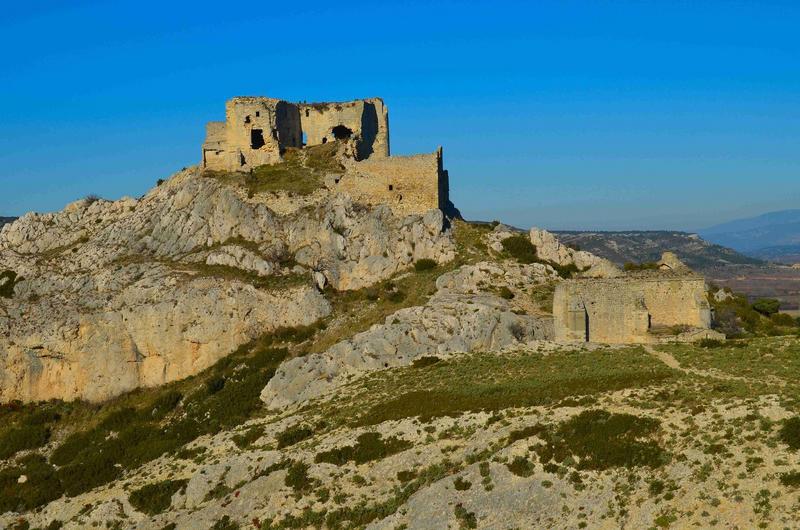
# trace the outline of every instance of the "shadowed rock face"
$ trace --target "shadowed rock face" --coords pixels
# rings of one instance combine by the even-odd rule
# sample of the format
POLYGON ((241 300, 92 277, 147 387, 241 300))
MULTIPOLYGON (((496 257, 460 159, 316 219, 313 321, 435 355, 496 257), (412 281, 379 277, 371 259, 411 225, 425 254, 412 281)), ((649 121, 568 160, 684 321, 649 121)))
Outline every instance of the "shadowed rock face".
POLYGON ((327 283, 338 289, 357 289, 388 277, 422 257, 443 261, 453 258, 452 242, 442 231, 443 217, 438 210, 422 216, 397 217, 386 207, 367 208, 354 204, 349 197, 321 192, 310 199, 282 195, 248 198, 244 190, 202 176, 195 167, 179 173, 140 199, 75 201, 60 212, 42 215, 30 213, 0 230, 0 272, 12 271, 17 275, 11 298, 0 298, 0 400, 80 399, 101 400, 140 386, 156 385, 197 373, 247 341, 281 326, 307 325, 329 314, 331 306, 317 288, 327 283))

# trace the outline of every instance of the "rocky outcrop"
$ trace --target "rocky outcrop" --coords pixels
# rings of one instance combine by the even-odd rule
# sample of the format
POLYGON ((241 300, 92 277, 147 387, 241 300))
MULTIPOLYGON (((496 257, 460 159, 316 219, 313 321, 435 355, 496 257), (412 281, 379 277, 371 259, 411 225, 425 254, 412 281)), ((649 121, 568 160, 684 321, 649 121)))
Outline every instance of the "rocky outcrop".
POLYGON ((503 266, 484 262, 474 265, 466 265, 437 279, 437 291, 426 305, 402 309, 387 317, 385 322, 340 343, 323 353, 292 359, 281 366, 262 393, 262 399, 271 408, 280 408, 321 396, 351 377, 386 368, 407 365, 423 355, 447 355, 464 352, 497 350, 514 344, 536 339, 553 339, 553 328, 551 316, 526 314, 516 309, 510 300, 497 294, 498 289, 545 283, 557 277, 552 268, 543 264, 521 265, 508 263, 503 266))
POLYGON ((529 235, 532 243, 536 247, 538 257, 543 260, 548 261, 564 266, 574 264, 578 269, 583 277, 596 277, 609 278, 621 275, 621 271, 610 261, 585 251, 576 250, 561 244, 554 235, 546 230, 534 227, 530 229, 529 235))
POLYGON ((444 262, 453 258, 453 243, 444 229, 441 211, 399 218, 387 207, 365 208, 344 195, 330 195, 281 215, 270 207, 273 201, 285 205, 293 199, 287 193, 255 197, 225 180, 203 176, 195 167, 178 173, 140 199, 124 198, 117 201, 86 199, 69 204, 63 211, 46 214, 29 213, 0 230, 0 273, 11 270, 16 276, 8 298, 0 297, 0 401, 56 398, 102 400, 139 386, 155 385, 197 373, 245 342, 278 327, 307 325, 329 314, 330 306, 318 289, 328 283, 337 289, 355 289, 383 280, 423 258, 444 262))

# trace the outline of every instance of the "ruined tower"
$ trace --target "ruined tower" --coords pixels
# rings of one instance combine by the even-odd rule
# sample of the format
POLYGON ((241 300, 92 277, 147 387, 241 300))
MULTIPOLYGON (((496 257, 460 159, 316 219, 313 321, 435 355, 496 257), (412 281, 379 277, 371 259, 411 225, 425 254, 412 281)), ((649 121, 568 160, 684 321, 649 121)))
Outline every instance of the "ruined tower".
POLYGON ((205 169, 227 171, 246 171, 261 165, 279 163, 286 148, 299 148, 327 143, 336 139, 351 145, 353 159, 360 160, 375 157, 389 157, 388 112, 381 98, 374 98, 337 103, 292 103, 278 99, 265 97, 235 97, 226 102, 226 120, 222 122, 208 122, 207 127, 207 136, 202 148, 202 164, 205 169))
POLYGON ((349 194, 357 201, 370 204, 388 204, 396 213, 415 214, 438 208, 446 212, 454 210, 449 199, 449 177, 444 167, 441 147, 430 153, 407 156, 390 156, 388 111, 382 99, 372 98, 343 102, 315 103, 293 103, 270 97, 235 97, 226 102, 226 120, 222 122, 208 122, 205 141, 202 146, 202 167, 207 170, 229 172, 248 172, 260 166, 282 163, 287 149, 298 149, 336 142, 345 174, 335 177, 335 189, 349 194))

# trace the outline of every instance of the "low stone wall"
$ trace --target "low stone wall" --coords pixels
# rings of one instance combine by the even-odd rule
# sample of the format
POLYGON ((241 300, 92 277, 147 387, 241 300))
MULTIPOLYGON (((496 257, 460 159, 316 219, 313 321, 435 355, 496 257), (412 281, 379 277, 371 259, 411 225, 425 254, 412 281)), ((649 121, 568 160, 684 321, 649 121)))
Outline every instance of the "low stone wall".
POLYGON ((383 158, 373 158, 358 162, 353 161, 346 165, 347 170, 338 183, 338 188, 349 194, 357 201, 372 204, 388 204, 395 213, 404 214, 422 213, 431 209, 442 209, 447 200, 447 184, 442 182, 446 177, 446 172, 442 168, 442 151, 440 149, 433 153, 409 156, 395 156, 383 158))
POLYGON ((652 327, 684 325, 695 328, 709 328, 711 323, 710 307, 706 299, 706 287, 703 277, 689 275, 677 277, 650 277, 646 278, 626 277, 603 279, 582 279, 563 281, 555 289, 553 310, 556 340, 561 342, 584 341, 612 343, 650 342, 656 340, 648 334, 652 327))

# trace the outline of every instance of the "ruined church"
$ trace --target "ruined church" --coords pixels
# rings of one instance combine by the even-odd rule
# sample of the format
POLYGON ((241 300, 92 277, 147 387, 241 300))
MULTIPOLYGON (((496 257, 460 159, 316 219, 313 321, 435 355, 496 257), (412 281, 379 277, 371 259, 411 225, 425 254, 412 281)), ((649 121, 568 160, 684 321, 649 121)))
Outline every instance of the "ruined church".
POLYGON ((235 97, 226 102, 225 121, 214 121, 207 124, 205 141, 202 147, 201 165, 206 171, 247 172, 259 166, 281 163, 287 150, 339 142, 345 173, 336 177, 336 187, 359 201, 372 204, 388 204, 400 214, 420 213, 437 208, 445 210, 449 203, 448 173, 443 169, 442 148, 428 154, 406 156, 390 156, 388 111, 382 99, 373 98, 342 102, 316 103, 293 103, 269 97, 235 97))

